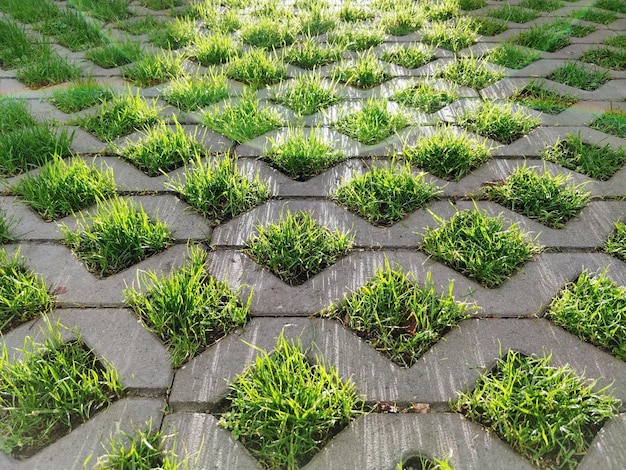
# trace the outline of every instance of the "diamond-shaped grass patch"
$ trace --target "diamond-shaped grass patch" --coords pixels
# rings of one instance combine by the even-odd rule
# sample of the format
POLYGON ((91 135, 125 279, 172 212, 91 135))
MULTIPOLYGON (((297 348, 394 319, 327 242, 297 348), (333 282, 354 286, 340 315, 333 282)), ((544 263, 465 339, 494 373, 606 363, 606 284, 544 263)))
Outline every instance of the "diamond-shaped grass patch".
POLYGON ((554 176, 546 171, 540 174, 524 166, 517 169, 504 181, 499 181, 485 185, 482 190, 490 199, 528 217, 533 218, 544 224, 553 228, 560 228, 586 206, 590 196, 590 192, 582 190, 582 185, 567 185, 569 177, 559 174, 554 176))
POLYGON ((272 100, 289 108, 299 115, 309 115, 323 110, 343 100, 338 94, 334 83, 326 84, 320 75, 303 75, 295 78, 291 84, 278 90, 272 100))
POLYGON ((171 233, 165 224, 159 221, 152 222, 141 206, 137 207, 133 201, 116 198, 99 205, 95 213, 88 218, 84 217, 78 221, 77 230, 73 231, 65 225, 61 226, 65 244, 69 246, 75 254, 87 267, 91 271, 100 276, 108 276, 123 270, 140 261, 168 247, 172 241, 171 233))
POLYGON ((626 360, 626 317, 624 313, 626 309, 626 287, 619 285, 607 277, 606 271, 593 275, 584 270, 576 281, 568 284, 552 302, 546 314, 547 318, 585 341, 589 342, 609 352, 619 359, 626 360))
POLYGON ((20 180, 14 187, 14 192, 46 220, 52 220, 61 218, 90 206, 98 201, 111 197, 115 194, 116 187, 112 168, 102 172, 92 165, 88 165, 84 159, 74 158, 67 163, 60 158, 56 157, 44 165, 37 176, 28 175, 20 180))
POLYGON ((332 197, 341 204, 374 224, 383 225, 390 225, 400 220, 410 213, 423 206, 437 194, 437 188, 430 184, 425 183, 424 175, 414 175, 410 165, 406 164, 402 168, 374 166, 367 172, 352 179, 339 187, 332 197))
POLYGON ((22 351, 22 359, 10 362, 7 348, 3 347, 0 363, 0 379, 3 385, 0 401, 0 449, 16 458, 27 458, 58 439, 122 396, 123 389, 116 371, 107 363, 102 363, 80 340, 64 343, 60 331, 49 325, 49 335, 43 344, 36 344, 30 336, 22 351))
POLYGON ((604 248, 606 252, 615 256, 623 261, 626 261, 626 224, 623 222, 616 222, 615 225, 615 229, 605 243, 604 248))
POLYGON ((6 250, 0 248, 0 333, 5 333, 17 325, 37 317, 42 314, 48 313, 52 310, 54 303, 54 296, 49 293, 42 278, 26 268, 18 252, 11 259, 7 255, 6 250))
POLYGON ((334 367, 325 365, 321 358, 311 365, 299 343, 291 343, 281 334, 278 339, 276 347, 271 355, 263 351, 257 358, 253 366, 244 371, 231 385, 232 393, 228 398, 228 410, 222 414, 219 422, 221 426, 227 429, 260 461, 264 468, 281 469, 294 469, 303 467, 325 444, 354 418, 363 412, 363 406, 352 383, 343 381, 334 367))
POLYGON ((452 327, 462 320, 468 317, 467 306, 456 302, 452 294, 452 284, 447 293, 437 294, 429 275, 423 286, 416 284, 414 277, 398 270, 393 270, 387 261, 384 269, 379 268, 372 280, 337 304, 332 306, 325 315, 339 320, 378 351, 384 354, 400 366, 409 367, 413 364, 452 327))
POLYGON ((626 138, 626 111, 619 109, 610 109, 598 116, 596 118, 590 125, 593 128, 606 133, 622 138, 626 138))
POLYGON ((333 232, 317 223, 308 212, 298 212, 294 214, 287 213, 279 223, 257 227, 257 233, 248 242, 245 250, 253 259, 290 285, 298 285, 303 283, 313 276, 334 263, 341 257, 347 254, 352 246, 352 239, 348 235, 337 230, 333 232))
POLYGON ((553 146, 546 149, 543 155, 546 160, 554 162, 564 167, 602 181, 607 180, 613 176, 626 162, 626 152, 623 148, 613 149, 609 144, 599 147, 586 143, 578 135, 568 135, 565 140, 559 141, 553 146))
POLYGON ((424 80, 410 85, 409 87, 396 93, 391 99, 405 106, 412 107, 426 113, 433 113, 456 100, 458 95, 455 88, 445 89, 439 89, 424 80))
POLYGON ((574 469, 588 449, 593 438, 605 421, 617 414, 617 400, 603 390, 593 391, 594 383, 577 376, 569 365, 559 368, 551 365, 551 356, 544 357, 526 356, 511 350, 505 357, 499 360, 493 370, 479 378, 473 391, 459 394, 460 398, 453 406, 454 410, 492 430, 502 439, 540 468, 561 469, 574 469))
POLYGON ((547 89, 541 85, 531 82, 523 88, 517 91, 510 99, 517 103, 548 114, 556 115, 563 111, 578 101, 574 95, 568 94, 563 94, 547 89))
POLYGON ((362 89, 368 89, 379 85, 393 78, 385 69, 385 68, 379 61, 377 56, 371 52, 366 52, 358 55, 357 59, 352 64, 339 64, 333 71, 333 78, 346 84, 346 85, 362 89))
POLYGON ((496 140, 505 144, 509 144, 527 134, 541 123, 540 119, 530 116, 520 109, 514 112, 511 105, 504 105, 489 101, 485 101, 478 109, 468 110, 459 117, 457 123, 472 132, 475 132, 488 138, 496 140))
POLYGON ((504 220, 500 217, 489 217, 477 208, 473 210, 458 211, 447 221, 435 216, 440 226, 436 228, 427 228, 422 241, 422 249, 438 260, 489 288, 497 287, 535 254, 540 251, 540 247, 534 246, 516 224, 511 224, 506 230, 504 220))
POLYGON ((247 323, 249 316, 249 304, 241 305, 236 294, 231 291, 229 285, 211 277, 207 272, 207 253, 196 246, 189 250, 189 257, 182 268, 178 269, 166 278, 159 278, 155 272, 142 273, 137 282, 137 291, 134 287, 124 290, 125 300, 146 326, 158 336, 166 344, 174 367, 178 367, 224 336, 247 323), (142 283, 148 290, 142 294, 141 289, 142 283))

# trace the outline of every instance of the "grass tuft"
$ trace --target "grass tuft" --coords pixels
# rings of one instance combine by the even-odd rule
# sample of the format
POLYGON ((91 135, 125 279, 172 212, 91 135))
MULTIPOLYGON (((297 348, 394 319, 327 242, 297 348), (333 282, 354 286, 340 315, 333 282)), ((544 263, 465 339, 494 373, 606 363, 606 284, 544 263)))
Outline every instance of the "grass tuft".
POLYGON ((202 75, 190 76, 183 76, 171 82, 163 91, 161 96, 164 100, 173 105, 186 112, 198 110, 228 98, 229 94, 229 88, 228 81, 225 75, 211 71, 202 75))
POLYGON ((338 103, 342 100, 341 96, 337 93, 336 84, 332 82, 328 84, 317 74, 297 76, 287 87, 280 87, 273 95, 272 100, 291 109, 298 115, 310 115, 320 111, 338 103))
POLYGON ((462 17, 452 23, 448 22, 435 22, 431 23, 430 27, 422 31, 422 41, 436 47, 442 47, 453 52, 457 52, 472 45, 477 40, 477 24, 472 18, 462 17))
POLYGON ((458 118, 457 123, 470 131, 483 135, 485 137, 507 144, 511 143, 525 135, 538 126, 542 122, 537 118, 531 117, 521 110, 513 111, 511 105, 504 105, 489 101, 484 101, 477 110, 469 110, 464 113, 458 118))
POLYGON ((410 46, 406 47, 400 46, 395 46, 382 53, 381 60, 395 64, 410 69, 414 69, 422 66, 432 61, 435 57, 433 50, 429 48, 410 46))
POLYGON ((113 98, 113 93, 110 88, 100 85, 93 79, 86 79, 74 83, 66 88, 53 91, 49 102, 65 113, 74 113, 111 99, 113 98))
POLYGON ((561 174, 553 176, 545 170, 542 175, 524 166, 515 170, 506 180, 483 186, 483 192, 488 198, 524 215, 537 220, 543 224, 553 228, 561 228, 586 205, 590 197, 590 192, 582 190, 582 185, 567 185, 569 178, 561 174))
POLYGON ((546 52, 554 52, 563 48, 570 44, 570 38, 572 31, 572 26, 570 22, 565 20, 558 19, 550 23, 540 24, 532 26, 526 30, 521 32, 514 38, 514 42, 519 45, 546 52))
POLYGON ((522 68, 537 60, 541 54, 532 50, 529 50, 511 43, 505 42, 490 50, 486 57, 486 60, 502 66, 517 70, 522 68))
POLYGON ((340 59, 342 55, 342 48, 330 45, 322 45, 310 38, 306 38, 300 41, 284 50, 283 60, 288 63, 304 69, 312 69, 323 66, 336 61, 340 59))
POLYGON ((337 230, 333 232, 326 228, 319 225, 312 217, 310 213, 304 212, 298 212, 294 214, 287 213, 279 223, 257 227, 257 234, 252 236, 244 251, 258 263, 265 267, 282 280, 292 286, 302 284, 349 252, 352 246, 352 240, 347 233, 342 233, 337 230))
POLYGON ((578 63, 572 62, 568 63, 554 70, 547 78, 560 83, 577 88, 589 91, 593 91, 611 79, 609 72, 597 69, 591 70, 578 63))
POLYGON ((620 71, 626 70, 626 51, 613 49, 608 47, 600 47, 586 50, 583 54, 580 60, 597 65, 602 67, 620 71))
POLYGON ((48 47, 44 47, 39 53, 28 58, 25 62, 18 70, 16 74, 17 79, 31 88, 39 88, 44 86, 56 84, 71 80, 78 79, 81 75, 81 69, 75 64, 69 62, 63 58, 55 51, 48 47))
POLYGON ((387 100, 383 99, 370 98, 365 103, 362 109, 353 113, 349 114, 335 123, 334 126, 338 131, 366 145, 374 145, 380 142, 404 128, 410 124, 409 119, 399 112, 389 112, 387 100))
POLYGON ((493 71, 483 63, 477 59, 472 57, 460 57, 441 70, 440 76, 459 85, 473 88, 478 90, 494 83, 504 77, 504 73, 500 71, 493 71))
POLYGON ((521 89, 516 92, 510 99, 517 103, 548 114, 558 114, 577 102, 579 100, 573 95, 569 94, 562 94, 545 88, 543 84, 538 84, 532 81, 521 89))
POLYGON ((458 212, 447 221, 434 216, 440 226, 434 229, 429 227, 423 237, 422 249, 435 258, 488 288, 497 287, 516 271, 523 264, 541 249, 533 245, 515 224, 511 224, 507 230, 501 217, 489 217, 477 209, 458 212))
POLYGON ((145 54, 142 59, 127 66, 122 69, 122 77, 142 87, 151 87, 179 77, 185 74, 183 63, 185 58, 181 55, 175 55, 171 52, 167 53, 153 54, 145 54))
POLYGON ((595 382, 589 382, 577 376, 569 365, 558 368, 551 365, 551 356, 540 358, 533 356, 529 357, 510 350, 506 356, 498 361, 494 370, 479 378, 473 392, 461 392, 459 399, 453 406, 455 410, 488 428, 537 466, 543 468, 574 469, 587 451, 594 436, 604 422, 617 414, 617 399, 605 394, 606 390, 593 391, 595 382))
POLYGON ((384 32, 378 26, 366 25, 346 25, 337 31, 328 35, 327 39, 330 44, 340 48, 356 52, 367 50, 384 43, 384 32))
POLYGON ((241 47, 231 35, 220 32, 214 32, 209 35, 204 35, 197 37, 190 49, 190 55, 193 60, 206 67, 222 64, 226 63, 232 59, 241 55, 242 51, 241 47))
POLYGON ((337 80, 346 84, 346 85, 356 87, 362 89, 368 89, 379 85, 392 78, 385 68, 379 61, 376 55, 370 51, 363 53, 359 53, 355 61, 350 64, 340 64, 335 67, 332 72, 333 79, 337 80))
POLYGON ((141 206, 137 207, 133 201, 117 198, 98 204, 97 209, 88 220, 83 216, 82 220, 78 220, 76 232, 65 225, 61 226, 64 242, 87 267, 91 271, 100 276, 105 277, 121 271, 168 247, 172 241, 171 233, 165 224, 159 221, 152 222, 141 206))
POLYGON ((605 243, 604 248, 606 252, 618 258, 623 261, 626 261, 626 225, 622 222, 616 222, 615 225, 615 229, 608 239, 605 243))
POLYGON ((195 40, 197 34, 195 22, 186 18, 176 18, 172 21, 167 21, 161 24, 160 27, 153 29, 149 34, 149 39, 152 44, 158 47, 172 50, 187 46, 195 40))
POLYGON ((426 113, 433 113, 456 100, 458 95, 455 87, 445 90, 438 89, 426 81, 420 81, 410 85, 409 87, 396 93, 391 99, 405 106, 412 107, 426 113))
POLYGON ((589 126, 593 128, 605 133, 617 136, 617 137, 626 138, 626 111, 611 108, 595 118, 593 122, 589 126))
POLYGON ((291 22, 276 21, 276 18, 268 16, 249 21, 243 24, 240 32, 241 40, 246 44, 260 48, 267 49, 274 49, 287 46, 294 42, 297 32, 297 28, 295 24, 291 22))
POLYGON ((125 300, 150 331, 154 332, 165 344, 169 352, 173 367, 179 367, 218 340, 236 329, 244 326, 248 322, 250 297, 246 305, 240 305, 237 294, 232 292, 228 284, 215 279, 207 273, 207 253, 198 247, 192 247, 184 266, 176 270, 168 278, 159 278, 155 272, 140 273, 137 280, 137 291, 134 287, 124 290, 125 300), (142 294, 142 285, 146 291, 142 294))
POLYGON ((275 53, 268 55, 263 49, 254 49, 230 60, 225 69, 226 75, 230 78, 236 80, 256 89, 277 83, 286 77, 286 66, 280 61, 275 53))
POLYGON ((519 6, 513 6, 509 4, 506 4, 499 8, 490 10, 485 13, 486 15, 509 22, 521 23, 525 23, 533 20, 539 16, 539 13, 535 11, 526 9, 519 6))
POLYGON ((129 64, 146 57, 140 44, 134 41, 126 40, 118 42, 111 42, 101 47, 88 50, 85 54, 85 57, 103 68, 107 69, 129 64))
POLYGON ((368 172, 353 178, 339 187, 331 198, 335 200, 360 216, 377 225, 391 225, 402 219, 408 214, 426 205, 438 192, 437 188, 431 184, 426 184, 424 174, 414 176, 410 164, 399 167, 395 165, 388 167, 373 166, 368 172))
POLYGON ((433 283, 428 274, 424 286, 417 285, 413 276, 398 270, 393 270, 387 261, 384 269, 379 268, 373 278, 358 290, 331 307, 325 315, 340 321, 377 350, 402 367, 410 367, 431 347, 459 322, 468 317, 467 307, 456 302, 452 294, 452 283, 447 293, 437 294, 433 283))

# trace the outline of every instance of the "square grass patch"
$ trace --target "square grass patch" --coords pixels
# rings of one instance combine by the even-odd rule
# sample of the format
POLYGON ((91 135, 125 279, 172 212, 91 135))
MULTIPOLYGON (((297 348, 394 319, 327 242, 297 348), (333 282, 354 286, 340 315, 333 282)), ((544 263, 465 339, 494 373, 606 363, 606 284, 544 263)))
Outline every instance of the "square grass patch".
POLYGON ((490 101, 484 101, 477 110, 468 110, 461 115, 457 120, 457 124, 464 127, 471 132, 475 132, 485 137, 496 140, 505 144, 509 144, 527 134, 535 128, 541 123, 540 119, 530 116, 521 110, 513 111, 512 106, 500 104, 490 101))
POLYGON ((168 277, 160 277, 154 272, 142 273, 137 281, 137 290, 133 287, 124 291, 125 301, 138 316, 146 327, 157 335, 164 343, 169 352, 173 367, 178 367, 229 333, 245 325, 249 318, 249 309, 250 297, 246 305, 241 305, 237 293, 232 292, 228 284, 211 277, 207 271, 207 253, 199 247, 192 247, 183 266, 175 271, 168 277), (147 290, 142 293, 142 285, 147 290))
POLYGON ((591 70, 581 64, 574 62, 568 62, 568 63, 554 70, 547 78, 550 80, 587 91, 591 91, 595 90, 611 79, 610 73, 605 70, 601 70, 597 69, 591 70))
POLYGON ((18 252, 10 258, 4 249, 0 249, 0 333, 4 334, 19 325, 25 322, 51 312, 55 302, 54 296, 49 293, 42 277, 34 273, 27 268, 18 252))
POLYGON ((490 152, 485 143, 471 138, 466 133, 458 133, 447 127, 438 127, 432 135, 420 139, 412 146, 404 145, 400 155, 408 162, 416 165, 437 177, 453 181, 458 181, 471 171, 486 162, 491 157, 490 152))
POLYGON ((353 64, 340 64, 333 69, 332 75, 333 79, 343 82, 347 85, 361 89, 368 89, 379 85, 391 79, 392 77, 378 60, 377 56, 371 52, 359 54, 353 64))
POLYGON ((377 225, 391 225, 402 219, 410 213, 425 206, 439 191, 434 185, 426 183, 424 175, 414 175, 410 165, 406 164, 400 167, 396 165, 389 167, 374 166, 364 174, 355 177, 341 185, 331 197, 354 213, 377 225))
POLYGON ((21 360, 10 361, 7 348, 3 347, 0 363, 0 379, 3 384, 3 392, 0 396, 0 405, 3 410, 0 420, 0 449, 15 458, 27 458, 69 432, 123 395, 123 389, 117 372, 107 363, 101 362, 81 341, 80 337, 75 341, 64 343, 60 333, 49 326, 49 335, 43 344, 35 344, 31 337, 27 337, 21 360))
POLYGON ((457 303, 452 295, 452 284, 447 292, 438 295, 429 275, 424 285, 417 284, 414 276, 394 269, 386 262, 385 269, 379 268, 374 277, 358 290, 331 307, 325 315, 340 321, 362 338, 371 346, 402 367, 410 367, 452 328, 469 316, 467 306, 457 303))
POLYGON ((264 134, 281 126, 283 121, 279 114, 273 109, 269 108, 259 108, 259 102, 254 93, 249 91, 236 101, 230 101, 220 108, 216 106, 212 107, 204 114, 203 121, 204 125, 236 142, 242 143, 264 134))
POLYGON ((605 133, 613 135, 622 138, 626 138, 626 111, 618 109, 611 109, 596 117, 590 125, 593 128, 605 133))
POLYGON ((195 160, 185 168, 185 183, 179 180, 170 180, 167 186, 176 191, 185 202, 209 219, 215 225, 225 222, 250 210, 270 197, 271 193, 268 187, 262 183, 257 174, 252 180, 241 173, 238 166, 236 157, 227 154, 222 156, 216 161, 204 163, 199 159, 195 160))
POLYGON ((86 266, 90 271, 101 277, 109 276, 128 268, 152 255, 164 250, 172 243, 171 232, 163 222, 151 220, 141 206, 137 206, 132 200, 115 198, 98 205, 97 209, 88 219, 84 217, 78 221, 77 228, 74 232, 67 225, 60 226, 63 236, 63 241, 86 266))
POLYGON ((543 85, 531 82, 524 87, 516 92, 510 99, 516 103, 548 114, 556 115, 568 108, 578 101, 576 97, 570 94, 563 94, 547 89, 543 85))
POLYGON ((245 53, 239 57, 234 58, 226 65, 225 70, 226 76, 232 79, 243 83, 255 89, 262 88, 277 83, 286 78, 286 66, 279 59, 275 53, 271 54, 266 53, 263 49, 254 49, 245 53))
POLYGON ((289 213, 285 214, 280 222, 257 227, 257 234, 253 235, 246 245, 245 252, 259 264, 267 269, 286 283, 293 286, 302 284, 315 275, 336 262, 350 251, 353 242, 350 236, 337 230, 332 231, 318 224, 308 212, 298 212, 294 214, 289 213))
POLYGON ((486 56, 486 60, 495 64, 516 70, 521 69, 540 58, 541 53, 507 42, 505 42, 490 50, 486 56))
POLYGON ((404 106, 410 107, 429 114, 433 113, 455 101, 458 96, 455 87, 444 89, 435 88, 432 84, 422 80, 412 84, 407 88, 394 94, 391 100, 395 101, 404 106))
POLYGON ((545 316, 555 323, 581 339, 609 352, 620 360, 626 360, 626 319, 624 315, 626 308, 626 288, 619 285, 607 277, 606 271, 594 275, 584 271, 575 282, 568 283, 550 305, 545 316))
POLYGON ((264 152, 264 159, 291 178, 302 181, 310 178, 323 172, 346 157, 341 151, 337 150, 321 135, 321 129, 312 128, 306 136, 302 128, 289 128, 284 139, 280 142, 275 139, 270 139, 271 148, 264 152))
POLYGON ((338 103, 343 99, 338 93, 335 82, 328 83, 319 75, 315 74, 313 75, 302 75, 295 78, 288 86, 280 87, 272 97, 272 100, 289 108, 294 111, 297 115, 310 115, 323 110, 338 103))
POLYGON ((202 108, 212 105, 229 97, 229 85, 226 76, 222 74, 211 71, 208 73, 192 76, 183 76, 173 81, 162 91, 161 96, 164 100, 176 107, 185 112, 196 111, 202 108))
POLYGON ((146 130, 138 140, 118 149, 122 157, 129 161, 149 176, 158 176, 171 171, 181 166, 187 162, 195 160, 208 153, 206 149, 192 137, 187 134, 182 126, 174 119, 175 128, 173 129, 166 125, 163 121, 159 121, 156 125, 146 130))
POLYGON ((74 113, 101 103, 105 101, 113 98, 113 93, 110 88, 100 85, 94 80, 86 80, 75 82, 66 88, 53 91, 51 96, 49 102, 62 111, 66 113, 74 113))
POLYGON ((453 406, 454 410, 462 413, 468 418, 488 428, 539 468, 574 469, 587 451, 593 438, 607 419, 616 415, 618 410, 617 400, 606 393, 606 389, 593 391, 594 383, 577 376, 569 365, 558 368, 551 364, 551 356, 544 357, 526 356, 511 350, 505 357, 499 360, 493 370, 479 378, 473 391, 461 392, 458 400, 453 406))
POLYGON ((384 51, 380 57, 383 61, 402 66, 408 69, 415 69, 424 65, 432 61, 435 57, 433 50, 422 47, 414 46, 400 46, 398 45, 384 51))
POLYGON ((489 217, 479 209, 459 211, 448 220, 434 216, 440 227, 427 229, 423 237, 421 248, 427 253, 453 269, 489 288, 498 287, 535 254, 541 249, 534 245, 515 223, 506 228, 502 217, 489 217))
POLYGON ((492 84, 504 77, 504 73, 500 71, 493 71, 482 62, 475 58, 460 57, 442 69, 439 75, 443 78, 462 86, 465 86, 479 90, 492 84))
POLYGON ((362 413, 362 405, 352 382, 343 382, 335 368, 326 365, 321 358, 313 364, 309 362, 299 343, 291 343, 281 334, 272 353, 261 351, 253 366, 248 367, 230 386, 232 391, 227 400, 228 409, 220 416, 219 425, 232 433, 264 467, 278 469, 293 469, 302 467, 335 435, 353 419, 362 413))
POLYGON ((524 166, 516 169, 505 181, 487 185, 483 187, 483 193, 490 199, 512 210, 531 218, 536 219, 543 224, 553 228, 561 228, 581 210, 585 207, 590 197, 590 192, 583 190, 582 185, 567 185, 569 178, 561 174, 553 176, 546 171, 540 174, 524 166))
POLYGON ((613 49, 609 47, 599 47, 586 50, 583 54, 580 60, 606 68, 619 71, 626 70, 626 51, 618 49, 613 49))
POLYGON ((24 201, 44 219, 49 221, 64 217, 93 205, 98 201, 106 199, 115 195, 116 187, 113 175, 113 170, 100 171, 92 165, 88 165, 84 159, 76 157, 67 162, 56 156, 53 160, 47 162, 36 176, 29 175, 19 180, 12 190, 20 199, 24 201))
POLYGON ((626 152, 623 148, 613 149, 609 144, 599 147, 586 143, 578 136, 574 135, 568 135, 565 140, 557 142, 554 146, 547 148, 543 155, 546 160, 554 162, 564 167, 602 181, 609 180, 626 162, 626 152))
POLYGON ((398 111, 394 112, 389 110, 387 100, 373 98, 366 101, 363 108, 342 118, 334 124, 334 128, 340 132, 366 145, 374 145, 379 143, 406 127, 412 122, 405 115, 398 111))
POLYGON ((626 261, 626 225, 622 222, 616 222, 615 225, 615 229, 605 243, 604 248, 606 252, 614 256, 623 261, 626 261))
POLYGON ((105 100, 95 114, 77 118, 76 123, 84 129, 93 134, 102 141, 110 141, 140 129, 145 128, 156 123, 158 119, 158 112, 155 102, 148 103, 138 94, 127 93, 122 95, 117 95, 109 100, 105 100))

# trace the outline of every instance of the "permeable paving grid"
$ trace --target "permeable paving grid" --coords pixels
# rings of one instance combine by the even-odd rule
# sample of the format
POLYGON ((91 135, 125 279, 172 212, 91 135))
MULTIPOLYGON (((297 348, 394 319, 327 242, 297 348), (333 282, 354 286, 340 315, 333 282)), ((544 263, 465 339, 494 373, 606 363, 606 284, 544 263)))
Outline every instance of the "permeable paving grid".
POLYGON ((144 468, 163 466, 168 459, 191 468, 428 469, 626 468, 626 225, 626 2, 622 0, 263 1, 239 0, 4 0, 0 5, 0 315, 3 348, 0 424, 0 469, 65 469, 115 466, 115 449, 151 442, 157 455, 144 468))

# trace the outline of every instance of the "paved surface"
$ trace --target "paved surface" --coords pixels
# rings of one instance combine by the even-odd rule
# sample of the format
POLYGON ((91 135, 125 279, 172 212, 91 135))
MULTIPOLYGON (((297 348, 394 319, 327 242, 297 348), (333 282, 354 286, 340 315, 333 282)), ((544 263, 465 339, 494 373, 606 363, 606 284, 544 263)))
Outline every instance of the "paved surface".
MULTIPOLYGON (((73 150, 89 160, 113 168, 119 193, 142 203, 148 213, 166 222, 176 239, 173 247, 116 275, 101 280, 90 273, 60 241, 59 223, 75 224, 73 216, 47 223, 14 196, 0 194, 0 207, 17 220, 17 242, 6 247, 10 252, 20 249, 28 266, 43 277, 48 287, 59 292, 53 317, 68 327, 78 329, 87 345, 114 365, 130 394, 25 462, 16 462, 0 452, 0 469, 48 469, 81 468, 86 457, 102 455, 104 441, 118 429, 127 429, 149 421, 178 433, 178 444, 198 454, 200 468, 239 469, 258 468, 246 450, 218 425, 211 412, 228 392, 228 383, 255 359, 256 352, 246 342, 271 350, 280 331, 317 351, 346 378, 350 376, 367 402, 427 403, 431 412, 423 414, 370 414, 357 419, 311 460, 306 469, 392 469, 399 460, 420 452, 432 456, 449 455, 456 469, 524 469, 532 466, 495 436, 448 410, 447 403, 489 369, 501 352, 511 348, 527 354, 552 353, 554 364, 569 364, 578 372, 609 386, 617 398, 626 402, 626 364, 542 319, 546 307, 567 281, 575 280, 584 268, 593 271, 608 268, 609 277, 626 286, 626 265, 601 251, 602 245, 626 210, 626 168, 604 183, 541 161, 541 151, 561 138, 579 133, 587 143, 623 146, 626 140, 588 128, 594 116, 611 107, 626 109, 626 71, 610 71, 612 80, 591 93, 549 81, 550 88, 577 96, 579 101, 556 117, 528 110, 543 122, 536 130, 509 145, 494 147, 492 159, 457 183, 431 178, 443 189, 442 198, 387 229, 373 226, 327 199, 340 180, 364 171, 372 156, 386 156, 406 138, 415 139, 428 133, 437 119, 453 121, 456 110, 482 99, 505 99, 532 79, 543 78, 565 62, 578 60, 585 51, 626 28, 626 14, 618 14, 617 19, 554 53, 542 53, 540 60, 520 70, 504 69, 506 77, 481 91, 462 89, 463 98, 377 146, 368 147, 336 134, 351 158, 324 173, 305 182, 295 182, 258 159, 268 139, 286 133, 282 128, 240 146, 208 130, 203 142, 214 150, 233 148, 242 156, 240 164, 269 183, 274 194, 272 200, 217 228, 192 211, 165 186, 166 176, 151 178, 117 156, 107 153, 105 144, 79 128, 66 124, 75 134, 73 150), (593 198, 582 212, 562 229, 551 229, 493 203, 478 201, 479 208, 517 223, 546 249, 498 288, 487 289, 427 257, 417 246, 426 227, 435 225, 432 213, 447 219, 456 209, 472 208, 474 203, 463 196, 475 194, 483 182, 503 178, 524 162, 570 175, 575 182, 587 182, 593 198), (454 294, 481 307, 475 317, 460 324, 409 369, 397 367, 336 322, 309 317, 365 283, 387 259, 414 273, 419 282, 429 273, 442 291, 454 279, 454 294), (124 304, 122 290, 136 279, 137 271, 152 269, 166 273, 183 263, 188 242, 209 248, 210 274, 230 282, 233 289, 243 285, 253 288, 252 319, 245 329, 222 340, 176 370, 171 367, 167 351, 124 304), (255 225, 277 221, 285 210, 310 210, 323 226, 352 230, 356 247, 349 255, 299 287, 289 287, 241 252, 255 225)), ((607 423, 597 436, 579 469, 626 469, 626 412, 607 423)), ((36 119, 73 120, 46 101, 52 91, 68 83, 30 91, 15 78, 15 70, 0 70, 0 94, 26 98, 36 119)), ((591 4, 588 0, 579 0, 522 25, 510 22, 508 30, 493 37, 480 37, 476 44, 458 54, 479 56, 521 30, 591 4)), ((452 52, 437 48, 436 60, 417 70, 394 68, 395 81, 365 92, 342 87, 346 97, 357 101, 371 95, 387 96, 408 77, 424 75, 452 58, 452 52)), ((57 50, 81 64, 86 73, 122 92, 127 89, 119 68, 106 70, 59 46, 57 50)), ((20 347, 27 335, 39 335, 39 322, 29 322, 5 334, 3 341, 9 348, 20 347)), ((159 100, 163 120, 175 113, 191 132, 201 130, 201 113, 183 113, 159 100)), ((393 43, 420 41, 420 32, 399 38, 389 36, 378 52, 393 43)), ((133 1, 130 8, 136 15, 167 15, 145 9, 133 1)), ((137 90, 146 97, 157 97, 165 84, 137 90)), ((330 118, 318 114, 305 119, 307 124, 328 124, 330 118)), ((476 15, 506 3, 490 0, 484 9, 470 13, 476 15)), ((291 112, 276 106, 285 117, 291 112)), ((334 65, 321 69, 328 74, 334 65)), ((299 71, 290 66, 290 76, 299 71)), ((257 94, 267 98, 266 89, 257 94)), ((233 90, 242 86, 232 81, 233 90)))

